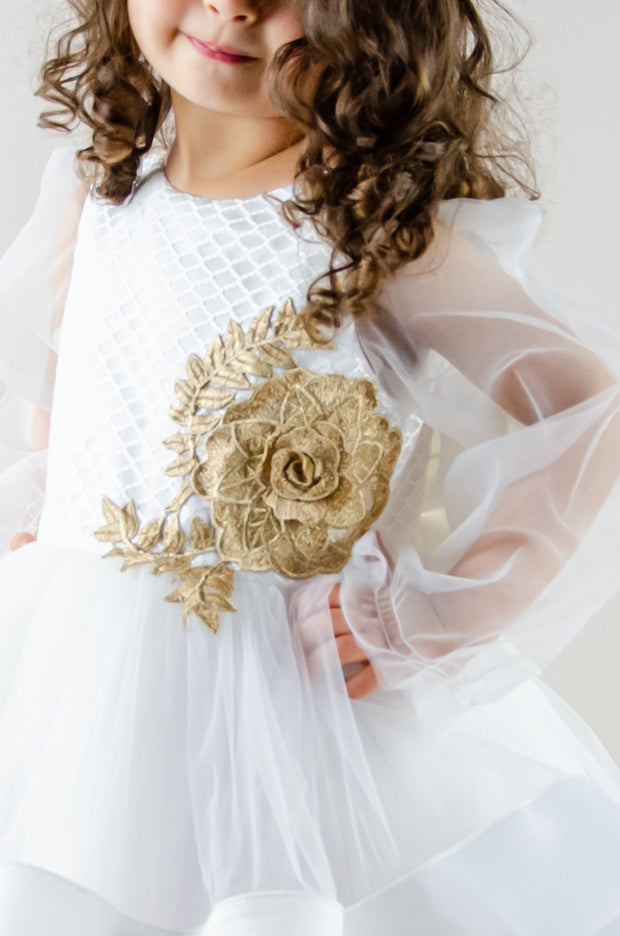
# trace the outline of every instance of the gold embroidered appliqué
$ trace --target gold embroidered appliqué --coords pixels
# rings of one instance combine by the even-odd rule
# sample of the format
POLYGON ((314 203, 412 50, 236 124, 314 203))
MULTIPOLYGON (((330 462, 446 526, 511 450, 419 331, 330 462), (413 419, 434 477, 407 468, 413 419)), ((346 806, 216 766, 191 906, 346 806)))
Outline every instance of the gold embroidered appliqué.
POLYGON ((219 611, 235 611, 231 603, 235 568, 259 571, 272 570, 293 579, 342 570, 354 544, 369 528, 387 504, 390 480, 401 448, 402 436, 383 415, 376 413, 377 395, 372 381, 331 374, 320 375, 297 366, 290 350, 325 348, 310 337, 289 299, 272 322, 273 308, 264 309, 252 322, 247 332, 231 320, 225 340, 215 338, 203 359, 193 353, 187 360, 187 379, 175 382, 177 401, 170 409, 171 417, 184 428, 163 443, 178 455, 165 473, 185 479, 163 517, 141 526, 132 500, 122 508, 104 496, 103 509, 106 525, 93 532, 98 540, 117 544, 106 556, 125 556, 122 571, 134 565, 151 562, 154 574, 170 571, 178 586, 165 600, 184 604, 183 619, 193 612, 215 633, 219 629, 219 611), (181 527, 178 514, 194 493, 209 501, 210 523, 194 516, 188 536, 181 527), (193 565, 193 560, 211 557, 212 565, 193 565), (245 399, 234 401, 239 391, 246 391, 245 399), (285 372, 275 376, 274 367, 285 372), (263 379, 253 384, 250 377, 263 379))

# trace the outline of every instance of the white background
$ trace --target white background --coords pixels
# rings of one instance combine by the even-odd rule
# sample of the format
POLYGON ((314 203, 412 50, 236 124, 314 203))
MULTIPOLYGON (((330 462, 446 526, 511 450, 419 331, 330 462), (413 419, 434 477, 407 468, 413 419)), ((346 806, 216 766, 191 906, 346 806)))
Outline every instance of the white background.
MULTIPOLYGON (((534 34, 535 44, 521 71, 539 170, 545 216, 535 268, 543 284, 585 305, 620 328, 619 271, 620 239, 616 230, 620 213, 620 188, 617 177, 620 160, 619 100, 617 66, 617 41, 620 34, 620 16, 615 0, 510 0, 512 8, 526 20, 534 34)), ((47 136, 35 128, 38 103, 32 96, 43 39, 56 0, 3 0, 0 21, 0 85, 2 96, 0 163, 0 253, 6 248, 35 203, 41 169, 58 136, 47 136)), ((599 614, 545 672, 545 679, 587 720, 620 763, 620 596, 599 614)))

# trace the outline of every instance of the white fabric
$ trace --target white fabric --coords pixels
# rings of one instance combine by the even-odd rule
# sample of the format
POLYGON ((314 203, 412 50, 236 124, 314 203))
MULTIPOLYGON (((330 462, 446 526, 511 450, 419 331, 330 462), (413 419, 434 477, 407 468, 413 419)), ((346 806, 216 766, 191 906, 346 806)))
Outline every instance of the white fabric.
MULTIPOLYGON (((233 605, 214 637, 196 618, 184 629, 179 606, 164 601, 173 583, 141 566, 120 574, 121 561, 94 538, 104 493, 121 504, 132 497, 143 520, 159 515, 179 483, 163 473, 171 454, 161 443, 177 428, 167 412, 188 354, 201 351, 232 317, 244 325, 260 310, 291 297, 301 306, 308 283, 325 269, 329 248, 308 231, 295 234, 277 215, 285 190, 251 199, 211 202, 174 192, 154 163, 130 203, 119 208, 88 198, 80 222, 62 325, 50 433, 46 496, 36 541, 0 560, 0 861, 43 869, 107 902, 119 915, 152 931, 199 932, 215 907, 235 896, 282 892, 314 896, 349 908, 475 836, 570 776, 620 805, 620 772, 591 730, 535 677, 617 585, 618 337, 572 307, 519 284, 536 223, 536 208, 516 202, 446 204, 440 216, 456 228, 441 269, 393 282, 393 316, 341 330, 335 351, 300 353, 300 363, 316 371, 371 377, 379 386, 380 407, 403 431, 405 443, 386 510, 341 574, 296 583, 272 573, 237 573, 233 605), (354 703, 348 697, 327 607, 329 591, 337 581, 357 639, 365 642, 384 683, 382 690, 354 703), (516 402, 530 425, 520 423, 499 406, 516 402), (575 379, 563 380, 568 358, 575 379)), ((2 298, 0 329, 3 340, 23 318, 28 385, 43 387, 54 302, 2 298)), ((38 217, 62 230, 73 188, 69 153, 54 157, 47 170, 38 217)), ((22 269, 21 282, 0 295, 26 298, 44 237, 34 221, 14 249, 10 269, 22 269)), ((31 410, 0 409, 0 433, 13 465, 22 465, 31 410)), ((544 829, 559 842, 558 815, 543 801, 522 848, 533 852, 544 829)), ((8 345, 2 344, 0 377, 18 402, 28 392, 8 345)), ((6 536, 15 531, 12 468, 0 476, 6 536)), ((588 848, 594 865, 607 854, 607 843, 595 836, 588 848)), ((578 835, 563 847, 567 867, 578 858, 578 835)), ((597 806, 584 797, 579 806, 594 822, 597 806)), ((7 922, 0 936, 16 936, 7 922)))
POLYGON ((73 150, 60 149, 51 156, 42 179, 40 196, 32 217, 0 262, 0 555, 6 553, 11 536, 18 531, 36 532, 43 500, 45 481, 46 447, 42 426, 51 407, 53 370, 58 334, 74 243, 74 219, 82 190, 73 171, 73 150))
POLYGON ((277 892, 238 895, 216 904, 204 927, 187 931, 161 930, 129 919, 97 896, 41 869, 23 865, 0 865, 0 932, 44 936, 163 936, 305 936, 408 936, 413 933, 425 936, 544 936, 561 931, 562 936, 617 936, 620 931, 620 852, 617 847, 620 830, 620 807, 584 780, 571 778, 555 784, 543 794, 453 850, 429 862, 415 872, 345 909, 337 902, 312 894, 277 892), (536 830, 536 848, 532 848, 533 830, 536 830))
POLYGON ((532 803, 521 808, 450 854, 444 855, 385 890, 348 909, 344 936, 403 936, 412 932, 431 936, 512 936, 516 934, 578 936, 620 934, 620 848, 620 809, 592 786, 579 779, 568 779, 557 784, 532 803))
POLYGON ((399 525, 387 513, 357 545, 343 576, 342 598, 348 623, 380 673, 382 686, 394 686, 410 679, 423 685, 427 701, 435 691, 444 698, 449 684, 455 710, 503 692, 520 679, 545 667, 618 587, 620 491, 620 342, 618 334, 573 306, 535 286, 526 275, 526 260, 540 220, 536 207, 506 200, 489 203, 457 200, 441 206, 442 227, 431 253, 386 287, 383 313, 378 322, 363 320, 358 327, 361 343, 382 384, 390 389, 404 411, 413 409, 435 432, 434 457, 418 516, 404 515, 399 525))
POLYGON ((233 897, 220 903, 214 908, 205 930, 205 936, 288 936, 292 931, 298 936, 342 936, 344 915, 342 905, 335 901, 311 895, 288 893, 264 893, 233 897))

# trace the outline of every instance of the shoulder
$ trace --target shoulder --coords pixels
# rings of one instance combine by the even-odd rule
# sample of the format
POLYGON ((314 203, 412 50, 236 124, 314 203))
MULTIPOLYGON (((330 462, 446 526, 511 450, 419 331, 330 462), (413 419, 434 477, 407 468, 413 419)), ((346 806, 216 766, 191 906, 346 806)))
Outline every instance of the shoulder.
POLYGON ((55 148, 49 156, 42 172, 39 188, 34 208, 30 216, 13 241, 4 255, 0 266, 3 277, 12 281, 29 256, 48 257, 61 228, 71 227, 75 230, 89 189, 77 174, 75 163, 75 149, 70 145, 55 148))
POLYGON ((537 206, 524 200, 504 198, 495 200, 456 199, 440 203, 435 215, 433 240, 425 253, 418 259, 405 264, 385 282, 379 304, 388 307, 397 315, 417 310, 421 312, 441 308, 447 312, 450 308, 468 310, 493 306, 500 289, 505 299, 507 293, 521 290, 527 277, 527 271, 541 222, 541 212, 537 206))
POLYGON ((540 230, 542 214, 538 205, 531 201, 519 198, 506 197, 492 200, 476 199, 454 199, 442 202, 438 208, 436 218, 437 224, 451 231, 456 237, 465 239, 492 258, 499 266, 512 275, 519 277, 525 271, 540 230))
POLYGON ((43 171, 41 179, 39 201, 53 203, 66 202, 73 196, 84 201, 90 189, 90 185, 82 176, 78 169, 76 149, 71 144, 55 148, 49 156, 43 171))
MULTIPOLYGON (((93 182, 88 177, 88 173, 82 167, 77 157, 78 150, 71 144, 57 147, 50 154, 42 174, 39 200, 40 204, 48 203, 71 202, 71 211, 83 207, 87 199, 102 204, 111 205, 112 203, 95 195, 93 182)), ((142 159, 137 172, 135 186, 136 190, 161 170, 165 157, 165 151, 160 147, 151 149, 142 159)))

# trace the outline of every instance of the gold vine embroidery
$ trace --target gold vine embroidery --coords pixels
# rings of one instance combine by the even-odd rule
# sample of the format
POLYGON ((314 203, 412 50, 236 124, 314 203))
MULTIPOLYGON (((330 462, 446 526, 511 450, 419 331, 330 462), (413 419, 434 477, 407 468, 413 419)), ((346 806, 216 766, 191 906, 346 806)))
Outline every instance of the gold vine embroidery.
POLYGON ((121 572, 137 564, 151 563, 155 574, 170 572, 178 586, 165 600, 184 604, 184 623, 192 611, 214 632, 218 632, 220 611, 234 611, 231 601, 235 571, 231 563, 242 569, 257 571, 272 570, 293 579, 342 570, 357 539, 367 531, 387 503, 390 479, 401 448, 402 437, 377 410, 377 393, 372 381, 351 379, 339 374, 318 375, 297 365, 290 351, 331 347, 312 340, 289 298, 273 320, 273 307, 261 311, 245 333, 238 323, 231 321, 225 338, 216 337, 203 358, 193 353, 186 362, 187 379, 175 382, 177 400, 169 412, 182 429, 163 443, 178 455, 165 472, 184 480, 162 518, 141 525, 132 500, 122 507, 103 496, 104 525, 93 533, 98 540, 117 544, 106 556, 124 556, 121 572), (209 503, 209 522, 194 516, 188 536, 182 529, 178 515, 190 497, 197 494, 209 503), (212 564, 192 565, 194 560, 211 556, 212 564), (239 391, 246 391, 246 398, 236 401, 239 391))

